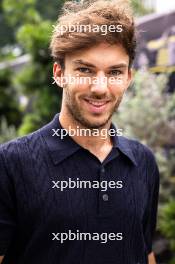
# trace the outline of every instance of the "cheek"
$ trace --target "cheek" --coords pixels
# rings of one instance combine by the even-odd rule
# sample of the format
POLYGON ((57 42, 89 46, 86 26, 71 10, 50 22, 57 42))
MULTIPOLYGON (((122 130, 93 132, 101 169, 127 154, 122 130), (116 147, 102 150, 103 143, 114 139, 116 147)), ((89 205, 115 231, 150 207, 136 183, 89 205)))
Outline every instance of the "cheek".
POLYGON ((76 102, 80 100, 78 99, 81 99, 81 96, 87 94, 89 90, 87 89, 89 89, 87 85, 83 84, 70 84, 65 88, 68 89, 68 92, 70 96, 73 99, 71 100, 76 100, 76 102))
POLYGON ((89 85, 85 84, 76 83, 76 84, 71 85, 71 90, 75 95, 77 97, 83 94, 88 92, 89 90, 89 85))
POLYGON ((123 84, 119 85, 120 84, 116 85, 110 86, 110 89, 109 90, 112 96, 113 95, 116 99, 121 96, 122 96, 125 91, 125 86, 123 84))
POLYGON ((119 96, 123 94, 127 88, 128 86, 128 80, 127 82, 128 75, 126 74, 124 74, 118 77, 119 78, 109 80, 109 89, 110 93, 114 95, 115 96, 119 96))

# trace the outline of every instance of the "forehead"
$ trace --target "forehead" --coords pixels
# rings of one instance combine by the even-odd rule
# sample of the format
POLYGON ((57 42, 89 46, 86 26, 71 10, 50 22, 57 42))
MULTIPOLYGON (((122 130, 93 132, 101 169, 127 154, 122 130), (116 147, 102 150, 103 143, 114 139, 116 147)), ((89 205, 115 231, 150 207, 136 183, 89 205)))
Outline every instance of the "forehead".
POLYGON ((109 66, 112 65, 123 63, 129 64, 129 57, 124 48, 119 44, 114 44, 112 45, 108 43, 101 43, 88 48, 86 48, 75 52, 70 54, 67 54, 65 58, 65 63, 74 64, 74 61, 79 60, 84 60, 92 64, 96 67, 103 65, 104 68, 109 66))

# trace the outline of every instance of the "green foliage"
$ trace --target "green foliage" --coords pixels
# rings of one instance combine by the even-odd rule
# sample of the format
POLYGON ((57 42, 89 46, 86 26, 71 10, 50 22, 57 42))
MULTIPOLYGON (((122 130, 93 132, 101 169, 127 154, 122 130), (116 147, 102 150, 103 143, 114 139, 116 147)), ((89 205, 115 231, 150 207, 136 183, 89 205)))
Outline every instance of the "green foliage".
POLYGON ((172 200, 166 205, 162 208, 161 215, 160 227, 163 233, 170 239, 172 248, 175 252, 175 200, 172 200))
POLYGON ((167 80, 167 76, 163 75, 156 76, 148 72, 138 71, 134 78, 134 84, 132 88, 128 90, 127 97, 123 101, 114 119, 117 123, 119 127, 123 128, 125 135, 132 138, 136 138, 151 147, 156 155, 159 166, 161 177, 160 200, 162 202, 167 202, 167 197, 175 195, 175 162, 174 158, 175 154, 174 146, 175 130, 175 115, 174 111, 175 105, 175 94, 168 94, 164 92, 167 80))
MULTIPOLYGON (((170 200, 166 205, 162 207, 162 209, 160 213, 159 227, 161 231, 169 240, 171 249, 172 249, 172 252, 175 252, 175 198, 174 200, 170 200)), ((175 255, 174 253, 174 257, 171 261, 170 264, 171 264, 175 263, 175 255)))
POLYGON ((34 131, 37 126, 39 126, 40 122, 40 120, 39 116, 38 116, 34 114, 29 114, 25 115, 25 116, 23 120, 23 123, 20 128, 18 132, 19 136, 21 136, 29 133, 29 131, 34 131))
POLYGON ((49 21, 41 21, 43 22, 31 24, 27 23, 20 27, 18 31, 17 36, 18 41, 23 47, 27 53, 31 53, 34 59, 41 59, 45 58, 48 62, 48 50, 49 42, 52 30, 52 23, 49 21))
POLYGON ((16 43, 15 36, 16 31, 21 24, 30 22, 31 23, 39 21, 41 17, 45 20, 55 21, 57 19, 60 8, 65 0, 49 0, 49 4, 48 5, 48 0, 41 0, 43 1, 35 0, 24 0, 26 1, 20 0, 16 1, 10 0, 0 0, 0 25, 1 23, 0 31, 0 35, 4 37, 2 37, 0 43, 0 47, 7 45, 16 43))
POLYGON ((36 2, 36 7, 39 13, 43 15, 42 16, 44 20, 47 19, 54 21, 56 20, 60 12, 62 6, 65 1, 66 0, 50 0, 48 5, 48 0, 44 0, 40 1, 38 0, 36 2))
POLYGON ((17 137, 17 132, 15 126, 12 125, 8 126, 8 124, 5 118, 6 117, 2 117, 1 119, 0 126, 0 144, 4 143, 4 142, 8 141, 17 137))
POLYGON ((26 1, 20 0, 16 1, 12 0, 4 0, 3 3, 3 8, 5 12, 6 16, 8 20, 11 25, 21 25, 21 22, 29 22, 38 21, 40 17, 38 13, 35 9, 35 0, 24 0, 26 1))
POLYGON ((141 1, 139 0, 132 0, 131 2, 132 8, 133 6, 134 14, 137 16, 142 16, 153 12, 153 10, 145 7, 141 1))
POLYGON ((3 10, 3 0, 0 0, 0 26, 1 24, 0 30, 0 34, 1 38, 0 43, 0 48, 8 44, 13 43, 14 43, 15 37, 15 33, 11 27, 8 23, 8 21, 6 19, 5 14, 3 10))
POLYGON ((46 123, 59 109, 61 102, 61 93, 52 84, 53 81, 52 76, 52 65, 48 48, 52 29, 52 23, 49 21, 43 21, 38 24, 25 24, 19 29, 17 37, 19 41, 24 48, 31 56, 31 62, 20 72, 16 76, 14 81, 19 90, 25 94, 30 98, 32 95, 32 102, 31 104, 32 108, 28 119, 26 116, 23 121, 22 128, 20 128, 20 136, 24 132, 25 134, 31 132, 36 129, 44 123, 46 123), (33 122, 36 118, 33 119, 33 113, 37 116, 37 122, 33 122))
MULTIPOLYGON (((61 101, 61 92, 52 85, 53 80, 52 77, 52 62, 49 50, 49 46, 51 35, 53 28, 52 26, 53 22, 42 18, 41 14, 38 13, 37 8, 42 6, 42 10, 47 17, 48 4, 43 6, 43 3, 38 4, 38 1, 34 0, 28 0, 24 1, 20 0, 16 1, 10 0, 3 0, 3 6, 7 16, 10 20, 10 24, 17 25, 16 36, 18 43, 22 48, 24 52, 30 54, 31 62, 25 66, 25 68, 13 76, 13 83, 18 92, 28 97, 29 104, 26 108, 22 124, 19 130, 20 135, 26 134, 31 132, 50 120, 50 119, 59 109, 61 101)), ((59 8, 63 3, 63 1, 53 1, 59 8)), ((48 17, 52 14, 53 8, 50 9, 48 17)), ((58 13, 55 8, 53 12, 58 13)))
POLYGON ((4 70, 1 70, 0 73, 0 119, 1 121, 3 117, 6 117, 6 120, 9 125, 12 124, 16 126, 16 127, 19 126, 19 125, 21 121, 21 115, 19 107, 19 103, 18 96, 14 88, 11 84, 12 72, 8 69, 4 70), (8 90, 7 88, 8 86, 8 90))
POLYGON ((175 103, 175 94, 168 94, 164 92, 167 80, 167 76, 163 75, 156 76, 145 71, 138 71, 134 78, 135 82, 132 90, 128 92, 125 102, 121 105, 119 114, 117 118, 121 125, 125 127, 125 133, 133 137, 133 136, 137 137, 150 146, 155 149, 157 147, 171 147, 174 145, 175 131, 175 113, 174 109, 175 103))

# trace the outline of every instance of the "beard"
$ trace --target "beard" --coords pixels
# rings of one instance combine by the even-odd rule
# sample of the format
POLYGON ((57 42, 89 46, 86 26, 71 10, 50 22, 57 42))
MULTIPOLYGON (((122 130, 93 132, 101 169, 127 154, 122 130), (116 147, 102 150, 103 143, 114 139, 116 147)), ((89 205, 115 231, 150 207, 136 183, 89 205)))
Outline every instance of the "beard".
MULTIPOLYGON (((101 122, 95 121, 97 122, 92 122, 94 121, 87 119, 84 112, 81 108, 76 101, 76 97, 70 92, 68 87, 64 87, 65 95, 65 103, 68 111, 72 118, 82 126, 89 129, 100 129, 102 128, 111 120, 112 116, 117 110, 122 100, 123 96, 123 94, 119 97, 118 98, 115 104, 108 112, 108 113, 101 122)), ((111 102, 114 102, 115 98, 108 97, 108 98, 91 94, 92 95, 88 97, 95 100, 100 99, 110 99, 111 102)))

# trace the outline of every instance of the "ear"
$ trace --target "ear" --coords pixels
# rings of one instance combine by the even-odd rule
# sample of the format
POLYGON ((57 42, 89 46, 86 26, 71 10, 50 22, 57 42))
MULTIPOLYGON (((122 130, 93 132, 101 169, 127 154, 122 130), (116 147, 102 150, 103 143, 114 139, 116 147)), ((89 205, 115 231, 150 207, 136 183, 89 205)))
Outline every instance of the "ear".
POLYGON ((128 89, 133 80, 133 70, 134 69, 130 68, 128 70, 128 76, 126 82, 126 87, 125 91, 128 89))
POLYGON ((62 87, 62 78, 61 78, 63 74, 62 70, 61 65, 55 62, 53 66, 53 78, 57 85, 61 87, 62 87))

